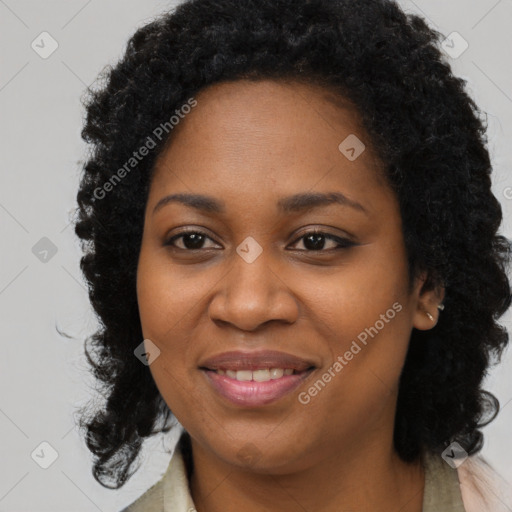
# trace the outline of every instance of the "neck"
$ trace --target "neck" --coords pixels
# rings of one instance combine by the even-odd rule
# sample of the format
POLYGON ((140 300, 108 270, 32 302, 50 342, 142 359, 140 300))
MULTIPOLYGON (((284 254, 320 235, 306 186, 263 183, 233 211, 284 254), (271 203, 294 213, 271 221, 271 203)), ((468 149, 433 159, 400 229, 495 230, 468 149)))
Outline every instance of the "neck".
POLYGON ((421 512, 425 479, 423 467, 419 461, 409 464, 401 460, 391 446, 374 443, 357 443, 328 450, 329 456, 301 471, 282 474, 256 472, 226 463, 192 440, 193 468, 190 483, 191 494, 198 512, 233 512, 241 510, 245 512, 259 512, 263 510, 285 512, 300 510, 314 510, 318 512, 338 512, 342 510, 378 510, 382 512, 421 512))

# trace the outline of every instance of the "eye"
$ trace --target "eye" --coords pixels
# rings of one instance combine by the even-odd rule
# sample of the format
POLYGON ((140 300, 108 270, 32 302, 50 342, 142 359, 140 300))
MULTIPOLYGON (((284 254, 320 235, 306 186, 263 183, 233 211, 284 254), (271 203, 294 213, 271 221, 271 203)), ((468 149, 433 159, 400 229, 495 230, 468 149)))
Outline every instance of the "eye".
MULTIPOLYGON (((305 233, 295 240, 294 244, 301 240, 304 240, 305 252, 327 252, 330 250, 335 250, 352 247, 358 244, 348 239, 329 234, 318 230, 313 230, 305 233), (335 246, 324 250, 326 241, 331 241, 335 246)), ((191 251, 202 249, 206 240, 213 240, 202 231, 192 230, 186 230, 173 236, 163 244, 180 250, 191 251), (182 242, 182 247, 177 246, 175 243, 180 238, 182 242)))
POLYGON ((329 234, 318 230, 313 230, 301 235, 294 243, 302 240, 307 252, 315 251, 318 252, 328 252, 331 250, 335 250, 347 248, 357 245, 356 243, 348 239, 329 234), (327 250, 322 250, 325 248, 326 240, 329 240, 334 243, 334 246, 327 250))
POLYGON ((164 243, 164 245, 169 246, 182 250, 189 251, 201 249, 206 239, 212 239, 204 233, 200 231, 194 230, 187 230, 173 236, 164 243), (179 239, 182 239, 183 245, 186 247, 177 247, 174 242, 179 239))

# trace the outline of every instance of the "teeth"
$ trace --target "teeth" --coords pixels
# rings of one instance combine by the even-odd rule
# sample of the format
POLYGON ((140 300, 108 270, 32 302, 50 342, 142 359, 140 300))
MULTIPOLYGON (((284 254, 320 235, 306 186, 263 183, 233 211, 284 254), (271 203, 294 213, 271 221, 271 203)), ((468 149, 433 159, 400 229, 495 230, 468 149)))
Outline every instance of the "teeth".
MULTIPOLYGON (((262 382, 270 380, 271 376, 271 372, 267 369, 261 369, 248 373, 252 373, 252 378, 253 380, 258 382, 262 382)), ((238 379, 238 375, 237 373, 237 377, 238 379)))
POLYGON ((252 380, 258 382, 263 382, 283 377, 283 375, 291 375, 294 373, 294 369, 273 368, 268 368, 264 369, 259 369, 254 371, 246 370, 237 370, 239 371, 217 369, 216 372, 220 375, 226 375, 227 377, 241 381, 248 381, 252 380))
POLYGON ((279 368, 274 368, 270 370, 270 378, 274 379, 281 378, 283 375, 284 374, 284 370, 279 368))
POLYGON ((240 370, 236 372, 236 379, 240 381, 247 381, 252 380, 253 375, 252 371, 248 370, 240 370))

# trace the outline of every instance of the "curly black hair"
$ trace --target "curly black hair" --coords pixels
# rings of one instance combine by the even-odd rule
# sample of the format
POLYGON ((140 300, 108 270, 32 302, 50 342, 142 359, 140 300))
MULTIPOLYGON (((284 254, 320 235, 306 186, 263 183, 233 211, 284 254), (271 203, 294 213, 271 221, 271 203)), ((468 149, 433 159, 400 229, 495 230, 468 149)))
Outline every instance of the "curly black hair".
POLYGON ((75 232, 82 241, 81 269, 88 284, 90 300, 102 326, 85 341, 85 352, 106 401, 101 408, 83 412, 79 426, 85 430, 87 446, 96 457, 92 475, 105 487, 119 488, 135 473, 129 471, 146 437, 171 430, 176 421, 160 394, 148 369, 133 354, 143 339, 136 295, 136 272, 142 237, 144 212, 155 161, 173 135, 167 120, 201 89, 220 81, 274 79, 319 84, 354 102, 399 201, 411 283, 420 271, 428 271, 426 287, 445 286, 445 310, 433 330, 413 330, 400 382, 394 434, 395 450, 404 461, 417 460, 423 448, 437 452, 456 439, 470 455, 482 449, 483 435, 478 429, 496 417, 500 403, 480 386, 491 364, 498 362, 508 341, 507 330, 496 322, 511 305, 511 291, 507 276, 512 243, 497 232, 502 220, 501 206, 491 191, 491 168, 486 135, 486 120, 465 90, 465 81, 454 76, 438 44, 443 36, 417 15, 407 14, 392 0, 188 0, 138 29, 129 40, 120 62, 100 72, 101 87, 87 89, 82 138, 93 146, 81 174, 75 232), (152 149, 127 172, 126 163, 166 121, 167 127, 152 149), (123 180, 112 178, 124 167, 123 180))

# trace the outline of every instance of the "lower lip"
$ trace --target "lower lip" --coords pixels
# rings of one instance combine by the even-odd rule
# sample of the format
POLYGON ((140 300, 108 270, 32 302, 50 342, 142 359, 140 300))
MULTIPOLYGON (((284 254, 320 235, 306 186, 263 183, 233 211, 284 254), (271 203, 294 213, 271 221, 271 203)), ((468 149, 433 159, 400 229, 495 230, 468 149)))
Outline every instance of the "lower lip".
POLYGON ((215 390, 231 402, 237 405, 242 406, 256 407, 265 405, 275 401, 290 393, 295 389, 312 373, 314 369, 312 369, 298 374, 286 375, 280 378, 262 382, 252 381, 240 381, 218 374, 211 370, 202 370, 206 377, 215 390))

